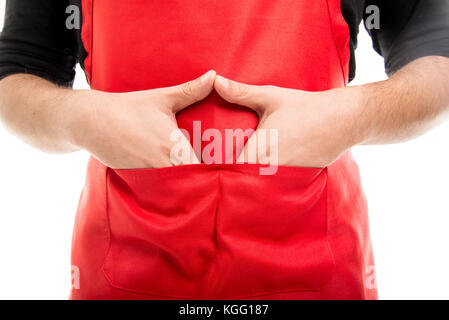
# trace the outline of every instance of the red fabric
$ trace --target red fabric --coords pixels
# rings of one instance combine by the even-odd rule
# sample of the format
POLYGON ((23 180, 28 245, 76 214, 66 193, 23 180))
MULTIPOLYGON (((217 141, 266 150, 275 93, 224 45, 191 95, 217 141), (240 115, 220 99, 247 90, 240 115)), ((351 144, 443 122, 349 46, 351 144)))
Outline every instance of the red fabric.
MULTIPOLYGON (((280 167, 274 176, 260 176, 259 165, 205 164, 142 170, 111 170, 92 158, 89 163, 86 185, 81 196, 73 237, 72 264, 79 268, 79 286, 71 290, 71 299, 258 299, 376 299, 377 295, 372 278, 373 260, 368 225, 366 201, 361 187, 358 168, 348 152, 329 168, 280 167)), ((303 1, 240 0, 218 1, 127 1, 83 0, 83 39, 89 54, 86 66, 92 88, 112 92, 124 92, 176 85, 190 80, 211 69, 231 79, 252 84, 269 84, 311 91, 320 91, 346 85, 349 61, 349 31, 341 14, 339 0, 303 1)), ((177 115, 178 125, 192 133, 192 121, 201 121, 201 129, 215 128, 224 134, 225 129, 247 129, 257 127, 258 117, 248 109, 226 102, 213 92, 209 97, 177 115)), ((233 158, 242 145, 227 154, 223 151, 223 157, 233 158)))

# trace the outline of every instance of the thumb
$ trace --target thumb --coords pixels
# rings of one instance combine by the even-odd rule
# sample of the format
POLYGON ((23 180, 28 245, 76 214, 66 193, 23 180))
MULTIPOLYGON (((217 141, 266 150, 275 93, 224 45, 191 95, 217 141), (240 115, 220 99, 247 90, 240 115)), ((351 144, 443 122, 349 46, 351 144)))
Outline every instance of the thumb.
POLYGON ((211 70, 200 77, 194 80, 190 81, 186 83, 175 86, 161 89, 165 91, 170 102, 170 107, 174 114, 189 106, 197 102, 206 98, 210 94, 213 89, 214 79, 215 81, 216 71, 211 70))
POLYGON ((221 76, 217 75, 214 84, 215 89, 221 97, 229 102, 248 107, 256 111, 259 115, 263 114, 265 110, 276 103, 277 87, 273 86, 258 86, 245 84, 230 80, 221 76))

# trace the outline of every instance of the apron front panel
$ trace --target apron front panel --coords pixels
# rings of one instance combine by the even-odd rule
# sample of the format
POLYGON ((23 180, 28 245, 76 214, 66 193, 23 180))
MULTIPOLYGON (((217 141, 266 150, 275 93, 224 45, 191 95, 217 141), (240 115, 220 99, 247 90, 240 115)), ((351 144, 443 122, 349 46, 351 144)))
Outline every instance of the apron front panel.
MULTIPOLYGON (((110 298, 115 299, 253 298, 282 299, 355 299, 377 298, 377 291, 366 286, 366 270, 373 262, 367 222, 367 210, 357 167, 349 152, 326 169, 280 167, 274 176, 260 176, 257 165, 239 165, 205 164, 155 169, 129 170, 112 170, 91 158, 86 185, 96 186, 84 190, 74 233, 72 263, 81 269, 81 289, 72 289, 72 299, 110 298)), ((260 85, 266 84, 311 91, 322 91, 346 85, 349 66, 349 30, 340 12, 340 0, 307 0, 153 1, 133 0, 125 1, 83 0, 83 41, 88 54, 85 64, 89 81, 93 89, 111 92, 125 92, 171 86, 191 80, 212 69, 226 77, 246 83, 260 85)), ((193 136, 193 121, 201 121, 201 133, 210 128, 219 130, 224 138, 226 129, 255 129, 258 124, 257 115, 247 108, 229 103, 213 92, 210 96, 177 114, 178 125, 193 136)), ((243 145, 238 145, 227 154, 223 144, 223 160, 235 158, 243 145)))

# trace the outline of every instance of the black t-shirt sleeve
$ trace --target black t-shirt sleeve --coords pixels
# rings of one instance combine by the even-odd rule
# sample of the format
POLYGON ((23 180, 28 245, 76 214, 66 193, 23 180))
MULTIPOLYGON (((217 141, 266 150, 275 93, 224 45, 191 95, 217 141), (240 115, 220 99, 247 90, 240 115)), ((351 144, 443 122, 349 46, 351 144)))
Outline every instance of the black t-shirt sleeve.
POLYGON ((366 0, 365 6, 374 5, 378 6, 380 14, 380 24, 378 29, 367 29, 373 40, 374 49, 384 57, 386 72, 390 75, 397 71, 410 62, 418 58, 426 56, 442 56, 449 57, 449 0, 366 0))
POLYGON ((75 73, 74 68, 76 64, 77 41, 72 31, 66 28, 65 22, 66 16, 65 11, 70 2, 63 0, 7 0, 6 5, 4 27, 0 35, 0 79, 12 74, 21 73, 31 74, 42 77, 59 85, 69 86, 73 84, 75 73))

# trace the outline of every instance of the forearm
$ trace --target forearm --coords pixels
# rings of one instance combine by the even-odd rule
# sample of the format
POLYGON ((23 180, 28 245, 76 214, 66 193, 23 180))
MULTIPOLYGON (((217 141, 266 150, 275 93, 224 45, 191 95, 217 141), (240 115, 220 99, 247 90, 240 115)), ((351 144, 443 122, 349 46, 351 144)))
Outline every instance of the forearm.
POLYGON ((22 74, 18 74, 7 77, 0 81, 0 118, 7 129, 30 145, 46 152, 59 153, 71 152, 78 149, 73 143, 73 133, 77 130, 75 122, 81 123, 82 111, 84 107, 82 101, 82 94, 73 90, 59 87, 47 81, 35 76, 22 74))
POLYGON ((353 103, 353 116, 352 120, 355 140, 357 144, 384 144, 401 142, 419 136, 446 119, 449 109, 449 59, 441 57, 425 57, 411 63, 395 74, 388 80, 357 87, 349 87, 347 93, 353 103))

